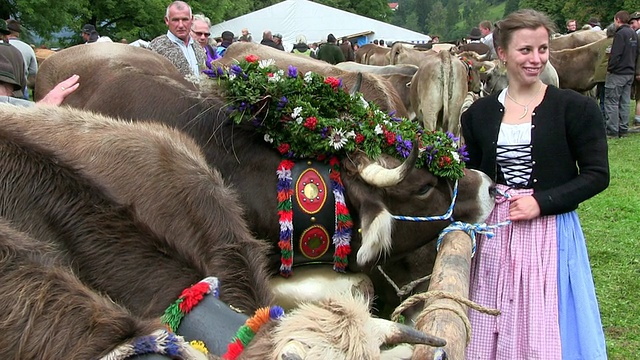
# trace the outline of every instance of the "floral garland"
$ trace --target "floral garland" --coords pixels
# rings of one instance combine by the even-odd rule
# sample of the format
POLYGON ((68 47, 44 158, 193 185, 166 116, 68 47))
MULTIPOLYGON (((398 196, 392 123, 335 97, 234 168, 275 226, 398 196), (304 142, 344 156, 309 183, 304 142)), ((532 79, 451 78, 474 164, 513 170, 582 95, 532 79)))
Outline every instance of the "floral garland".
POLYGON ((291 169, 293 168, 294 162, 289 160, 283 160, 280 164, 277 171, 278 181, 277 191, 278 207, 278 212, 280 228, 279 240, 278 245, 281 250, 281 259, 280 274, 284 277, 288 277, 292 274, 293 252, 292 242, 293 228, 292 196, 293 194, 291 169))
POLYGON ((229 103, 230 118, 236 123, 251 123, 286 159, 315 158, 322 161, 333 155, 342 157, 355 151, 363 151, 369 158, 376 159, 382 154, 387 154, 402 160, 407 157, 416 143, 421 153, 416 163, 417 168, 425 167, 436 176, 453 179, 462 177, 467 154, 464 146, 458 147, 458 139, 449 133, 423 130, 418 123, 395 117, 380 110, 375 104, 364 101, 361 95, 351 96, 342 85, 342 80, 313 73, 300 74, 296 67, 290 65, 286 71, 277 68, 273 59, 260 60, 256 55, 249 55, 227 68, 218 68, 205 72, 212 78, 216 79, 225 92, 225 96, 229 103))
POLYGON ((334 259, 334 270, 340 272, 345 272, 348 265, 348 261, 347 257, 351 251, 350 242, 352 233, 353 223, 345 202, 344 189, 340 175, 340 167, 339 161, 335 156, 330 159, 331 171, 329 175, 335 200, 335 215, 336 217, 334 234, 332 240, 335 248, 334 259))
POLYGON ((208 294, 213 294, 217 299, 219 296, 219 282, 217 278, 213 277, 207 277, 196 284, 184 290, 176 301, 167 308, 161 318, 162 323, 166 325, 169 330, 175 332, 178 328, 183 318, 208 294))
POLYGON ((245 324, 238 330, 232 342, 228 345, 227 352, 222 355, 222 359, 229 360, 235 360, 242 352, 262 326, 271 320, 277 320, 284 316, 284 310, 278 306, 274 306, 257 309, 254 316, 246 320, 245 324))

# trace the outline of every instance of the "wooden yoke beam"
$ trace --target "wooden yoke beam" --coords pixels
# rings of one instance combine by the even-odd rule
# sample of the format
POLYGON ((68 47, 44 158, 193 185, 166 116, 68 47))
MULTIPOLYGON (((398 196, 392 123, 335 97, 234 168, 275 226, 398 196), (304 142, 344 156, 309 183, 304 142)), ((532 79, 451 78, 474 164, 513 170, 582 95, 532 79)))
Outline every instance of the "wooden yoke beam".
MULTIPOLYGON (((420 315, 416 328, 428 334, 440 337, 446 340, 447 344, 444 348, 449 360, 464 360, 467 343, 470 332, 470 327, 467 315, 468 307, 453 299, 458 298, 469 299, 470 266, 472 249, 472 242, 468 234, 462 231, 452 231, 445 235, 435 262, 431 279, 425 302, 424 309, 420 315)), ((414 349, 413 360, 430 360, 434 358, 434 348, 428 346, 420 345, 414 349)))

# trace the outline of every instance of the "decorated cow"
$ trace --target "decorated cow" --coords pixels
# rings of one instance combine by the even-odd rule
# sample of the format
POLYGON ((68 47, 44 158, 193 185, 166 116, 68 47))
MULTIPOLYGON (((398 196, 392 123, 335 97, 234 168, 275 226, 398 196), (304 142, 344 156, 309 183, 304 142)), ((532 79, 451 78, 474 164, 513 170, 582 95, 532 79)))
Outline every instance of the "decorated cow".
MULTIPOLYGON (((192 243, 175 242, 153 232, 129 207, 114 200, 106 189, 82 174, 75 163, 66 161, 54 144, 43 141, 14 125, 20 119, 32 124, 64 119, 78 127, 79 132, 91 132, 93 126, 107 136, 108 124, 116 122, 92 113, 69 109, 40 107, 29 109, 0 104, 0 119, 7 127, 0 129, 0 177, 6 180, 0 192, 0 214, 11 226, 28 234, 33 240, 22 240, 10 230, 0 227, 0 246, 3 254, 15 254, 15 243, 27 249, 19 256, 0 257, 1 279, 4 287, 6 321, 0 323, 2 334, 12 333, 11 346, 0 347, 3 358, 90 358, 123 359, 139 354, 138 350, 163 351, 172 358, 198 358, 196 352, 167 330, 156 331, 161 321, 171 330, 181 334, 197 348, 232 359, 314 358, 313 354, 330 353, 338 359, 379 358, 381 345, 402 342, 443 345, 443 341, 387 321, 371 319, 366 298, 347 294, 331 294, 324 301, 305 305, 287 315, 270 303, 264 269, 266 262, 262 256, 251 257, 251 265, 237 259, 245 246, 260 254, 266 245, 250 238, 217 236, 206 240, 212 250, 197 257, 190 255, 192 243), (214 301, 216 296, 222 298, 226 297, 232 305, 248 309, 261 306, 251 318, 239 315, 228 305, 214 301), (264 289, 234 296, 232 291, 250 286, 264 289), (21 296, 17 306, 12 295, 42 291, 42 297, 21 296), (84 342, 101 333, 98 343, 83 348, 84 342), (255 268, 263 279, 255 284, 251 273, 255 268), (341 344, 333 340, 338 333, 343 333, 341 344), (225 255, 215 260, 214 250, 225 255), (123 335, 118 335, 109 327, 116 327, 123 335), (20 264, 33 263, 31 270, 20 264), (20 309, 34 309, 27 315, 20 309), (52 330, 57 336, 46 336, 52 330), (226 288, 217 284, 230 283, 226 288)), ((130 161, 136 153, 158 167, 192 157, 192 164, 204 163, 201 156, 183 135, 157 124, 129 124, 122 122, 123 127, 113 126, 111 138, 75 139, 80 147, 87 141, 104 141, 110 145, 121 161, 130 161), (152 141, 156 149, 130 146, 152 141)), ((239 210, 232 194, 224 194, 226 188, 217 174, 203 164, 199 169, 202 175, 212 177, 211 184, 218 187, 210 190, 229 206, 229 213, 239 210)), ((389 353, 392 358, 405 358, 411 354, 411 348, 402 347, 389 353)), ((245 228, 240 217, 237 224, 227 222, 224 226, 245 228)), ((233 220, 235 215, 217 214, 233 220)))
MULTIPOLYGON (((424 150, 412 146, 411 138, 417 135, 409 123, 391 119, 373 108, 361 110, 361 117, 370 113, 390 124, 386 130, 374 123, 370 131, 372 150, 379 149, 383 138, 389 152, 380 152, 375 156, 355 147, 348 131, 341 138, 338 131, 318 142, 342 151, 330 169, 313 170, 307 161, 298 164, 296 169, 281 166, 288 151, 281 139, 273 139, 281 146, 279 152, 267 141, 271 137, 256 130, 260 120, 234 122, 233 114, 255 113, 261 109, 274 114, 288 108, 288 117, 294 114, 295 106, 284 104, 280 110, 281 97, 264 98, 255 104, 250 101, 233 103, 224 88, 215 85, 204 92, 181 77, 175 70, 167 71, 162 57, 144 50, 110 44, 100 44, 110 46, 107 52, 98 46, 79 52, 71 48, 52 56, 42 67, 39 94, 48 91, 45 82, 52 85, 72 72, 80 75, 82 88, 67 98, 68 105, 137 121, 151 119, 181 130, 193 137, 202 148, 208 163, 220 171, 225 181, 237 188, 251 230, 257 237, 272 240, 270 269, 290 275, 293 266, 308 263, 327 263, 339 270, 368 271, 378 262, 394 261, 430 242, 447 223, 447 219, 427 223, 400 222, 392 215, 408 215, 419 216, 444 214, 450 206, 456 182, 444 176, 436 176, 427 169, 424 150), (280 182, 288 179, 289 172, 312 175, 305 180, 288 180, 297 196, 290 196, 292 206, 301 205, 302 221, 293 218, 294 235, 309 235, 300 239, 288 239, 288 224, 278 211, 280 182), (306 207, 304 200, 314 199, 322 193, 318 201, 330 209, 348 210, 351 220, 351 240, 348 247, 334 247, 334 231, 340 217, 333 213, 322 219, 315 213, 318 209, 306 207), (338 170, 344 190, 336 195, 330 184, 337 179, 338 170), (397 158, 397 148, 406 151, 405 157, 397 158), (407 137, 399 141, 397 135, 403 131, 407 137), (392 128, 405 129, 395 134, 388 130, 392 128), (343 137, 346 143, 340 147, 343 137), (419 162, 422 167, 413 166, 419 162)), ((482 221, 492 207, 491 181, 481 173, 466 170, 460 179, 453 214, 456 219, 471 222, 482 221)), ((325 81, 315 78, 319 91, 327 91, 326 85, 333 94, 343 94, 339 79, 325 81)), ((335 111, 335 119, 341 118, 344 124, 359 123, 346 112, 335 111)), ((288 73, 269 69, 273 79, 291 77, 288 73)), ((215 84, 225 82, 226 77, 207 80, 215 84)), ((451 154, 442 162, 452 164, 456 155, 451 154)), ((257 75, 239 72, 239 80, 257 75)), ((340 100, 355 108, 348 95, 340 100)), ((300 131, 310 116, 305 115, 304 122, 296 123, 300 131)), ((322 111, 341 104, 329 103, 322 111)), ((292 192, 287 191, 280 198, 286 200, 292 192)), ((296 81, 303 81, 304 74, 300 73, 296 81)), ((320 128, 315 136, 323 136, 320 128)), ((451 150, 442 149, 442 156, 451 150)), ((303 132, 298 138, 308 137, 303 132)))

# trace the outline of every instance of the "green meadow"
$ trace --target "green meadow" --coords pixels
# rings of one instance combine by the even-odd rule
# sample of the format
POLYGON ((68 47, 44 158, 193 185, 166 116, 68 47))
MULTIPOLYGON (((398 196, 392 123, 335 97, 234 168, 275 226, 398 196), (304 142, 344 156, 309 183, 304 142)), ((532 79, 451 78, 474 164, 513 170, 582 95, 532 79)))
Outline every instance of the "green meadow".
POLYGON ((609 359, 617 360, 628 359, 637 359, 640 355, 640 233, 640 153, 640 134, 632 134, 628 137, 608 140, 611 182, 605 191, 580 205, 578 212, 585 232, 607 345, 609 359))

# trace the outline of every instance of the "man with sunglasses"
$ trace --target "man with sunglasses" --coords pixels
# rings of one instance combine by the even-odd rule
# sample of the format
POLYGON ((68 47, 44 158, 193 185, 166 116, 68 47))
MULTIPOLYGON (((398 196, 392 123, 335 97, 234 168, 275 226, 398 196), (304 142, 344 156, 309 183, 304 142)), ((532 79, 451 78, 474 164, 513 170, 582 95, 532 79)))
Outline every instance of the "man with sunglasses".
POLYGON ((191 36, 202 48, 205 52, 207 57, 205 65, 206 64, 207 68, 211 69, 211 62, 219 57, 216 52, 216 48, 211 45, 209 40, 210 38, 210 20, 202 14, 195 14, 193 20, 191 30, 191 36))
POLYGON ((192 12, 190 6, 186 3, 182 1, 173 1, 167 8, 164 20, 168 27, 167 33, 152 40, 149 45, 150 49, 164 56, 170 60, 184 76, 192 75, 199 76, 201 70, 205 69, 205 63, 207 58, 205 52, 200 45, 193 40, 190 35, 193 18, 192 12))

